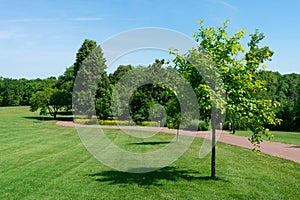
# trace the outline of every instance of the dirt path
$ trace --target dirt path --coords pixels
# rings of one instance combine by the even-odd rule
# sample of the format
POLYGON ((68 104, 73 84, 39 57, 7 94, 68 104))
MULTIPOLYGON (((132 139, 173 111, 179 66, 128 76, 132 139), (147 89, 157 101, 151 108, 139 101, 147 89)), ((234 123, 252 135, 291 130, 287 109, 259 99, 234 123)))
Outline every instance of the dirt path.
MULTIPOLYGON (((300 163, 300 146, 295 145, 291 144, 287 144, 276 142, 264 141, 261 145, 261 150, 263 153, 278 157, 284 158, 290 160, 300 163)), ((85 125, 75 124, 72 122, 64 121, 60 121, 55 124, 62 126, 77 127, 103 128, 106 129, 120 129, 135 130, 139 130, 158 131, 167 133, 176 134, 176 130, 163 127, 162 128, 154 127, 148 127, 126 126, 121 127, 117 126, 107 126, 89 125, 85 125)), ((217 134, 219 138, 218 141, 221 142, 250 149, 253 149, 253 145, 249 142, 247 137, 237 136, 232 135, 225 133, 218 132, 217 134)), ((205 138, 209 138, 209 134, 206 132, 197 132, 195 137, 205 138)), ((181 135, 188 135, 195 136, 195 132, 179 130, 181 135)))

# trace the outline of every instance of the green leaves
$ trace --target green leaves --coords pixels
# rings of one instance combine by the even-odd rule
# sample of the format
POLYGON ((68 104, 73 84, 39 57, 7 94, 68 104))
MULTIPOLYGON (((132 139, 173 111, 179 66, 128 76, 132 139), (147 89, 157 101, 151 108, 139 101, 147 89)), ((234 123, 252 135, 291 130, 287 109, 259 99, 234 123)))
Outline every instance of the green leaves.
POLYGON ((55 118, 56 118, 57 112, 62 108, 68 106, 70 102, 70 98, 71 98, 68 92, 68 91, 63 90, 59 90, 56 88, 46 88, 43 90, 39 91, 34 94, 30 101, 30 111, 34 112, 40 109, 40 115, 45 115, 49 114, 55 118))
MULTIPOLYGON (((273 53, 267 46, 260 48, 259 43, 265 38, 264 34, 256 30, 255 33, 250 35, 250 40, 248 43, 248 50, 243 46, 241 41, 245 36, 247 30, 243 29, 236 31, 231 35, 228 34, 228 21, 224 21, 223 26, 214 28, 210 27, 204 27, 202 19, 199 22, 200 26, 198 32, 194 33, 194 37, 199 46, 195 49, 191 50, 187 56, 178 55, 175 51, 176 58, 173 60, 177 69, 184 77, 188 79, 196 92, 199 103, 199 110, 211 109, 209 104, 213 103, 220 108, 226 109, 227 120, 234 124, 240 121, 248 126, 254 135, 249 139, 254 145, 259 145, 262 140, 261 134, 270 135, 266 130, 265 125, 271 124, 276 125, 281 122, 276 117, 274 110, 276 103, 270 99, 257 99, 257 92, 266 90, 265 84, 266 82, 259 74, 262 66, 265 61, 270 60, 273 53), (216 84, 220 87, 216 90, 216 85, 212 89, 209 81, 204 82, 203 79, 190 63, 188 59, 192 59, 192 63, 203 67, 207 71, 201 75, 206 74, 205 80, 211 80, 207 77, 221 78, 222 84, 216 84), (216 103, 222 93, 221 87, 225 89, 227 104, 221 102, 216 103), (206 64, 210 60, 218 71, 218 73, 206 75, 211 70, 210 65, 206 64), (209 57, 199 56, 202 52, 208 53, 209 57), (204 87, 206 85, 211 87, 204 87), (209 94, 210 98, 207 98, 209 94)), ((208 112, 205 117, 208 118, 208 112)))
POLYGON ((101 78, 105 72, 106 66, 105 61, 101 47, 96 45, 97 44, 93 41, 86 40, 77 54, 79 56, 74 65, 75 69, 74 70, 76 73, 76 68, 80 59, 81 63, 79 70, 78 68, 76 79, 74 84, 73 97, 73 108, 76 115, 85 115, 89 117, 96 114, 95 111, 95 104, 96 100, 95 98, 96 92, 98 88, 98 83, 101 78), (83 55, 85 55, 85 59, 81 61, 83 55), (90 53, 86 56, 87 51, 90 53))

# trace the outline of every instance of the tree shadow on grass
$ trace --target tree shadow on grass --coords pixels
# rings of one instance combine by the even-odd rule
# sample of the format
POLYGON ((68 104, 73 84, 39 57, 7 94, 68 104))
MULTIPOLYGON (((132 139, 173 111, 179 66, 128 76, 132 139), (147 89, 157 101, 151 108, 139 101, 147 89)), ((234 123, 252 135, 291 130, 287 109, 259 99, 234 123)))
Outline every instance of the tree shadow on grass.
POLYGON ((28 116, 24 117, 24 118, 29 119, 41 121, 73 121, 73 117, 56 117, 56 119, 53 119, 55 118, 49 116, 43 117, 38 117, 40 116, 36 117, 35 116, 33 117, 26 117, 28 116))
MULTIPOLYGON (((88 175, 94 177, 96 181, 103 182, 107 182, 112 185, 117 184, 137 184, 143 186, 147 186, 154 185, 159 186, 163 184, 159 183, 163 180, 170 181, 176 181, 181 179, 188 181, 200 181, 198 180, 207 181, 222 181, 229 182, 225 180, 220 178, 213 179, 208 176, 199 176, 199 172, 187 170, 180 170, 174 167, 166 167, 156 171, 145 173, 132 173, 116 171, 112 170, 105 171, 98 173, 88 175)), ((144 169, 133 169, 136 171, 141 171, 144 169)))
POLYGON ((138 142, 136 143, 130 143, 130 145, 153 145, 168 144, 172 142, 138 142))
POLYGON ((300 146, 296 145, 292 145, 292 146, 287 147, 289 148, 300 148, 300 146))

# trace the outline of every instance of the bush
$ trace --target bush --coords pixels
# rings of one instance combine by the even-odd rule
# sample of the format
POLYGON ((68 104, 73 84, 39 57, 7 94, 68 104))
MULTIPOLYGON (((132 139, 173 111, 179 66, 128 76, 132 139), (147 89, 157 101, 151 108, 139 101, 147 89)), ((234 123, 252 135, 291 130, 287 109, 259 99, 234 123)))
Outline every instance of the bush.
POLYGON ((204 121, 200 121, 198 125, 198 131, 207 131, 209 128, 209 124, 208 123, 204 121))
MULTIPOLYGON (((94 125, 98 123, 100 125, 117 126, 117 125, 122 126, 127 126, 134 123, 132 121, 128 122, 128 120, 106 120, 88 119, 75 119, 74 123, 89 125, 94 125)), ((136 125, 143 126, 150 126, 154 127, 158 126, 158 123, 153 121, 143 121, 141 122, 137 122, 136 125)))

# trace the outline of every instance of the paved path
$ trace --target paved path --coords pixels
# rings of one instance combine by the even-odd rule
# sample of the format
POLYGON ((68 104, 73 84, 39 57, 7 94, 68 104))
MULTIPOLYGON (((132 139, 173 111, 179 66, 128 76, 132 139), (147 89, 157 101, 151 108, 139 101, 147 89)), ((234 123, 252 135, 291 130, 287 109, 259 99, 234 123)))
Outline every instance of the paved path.
MULTIPOLYGON (((261 149, 260 149, 263 153, 278 157, 284 158, 290 160, 300 163, 300 146, 291 144, 287 144, 276 142, 265 141, 261 143, 261 149)), ((62 126, 77 127, 99 128, 120 129, 135 130, 154 131, 158 131, 167 133, 176 134, 177 130, 165 128, 166 127, 157 128, 159 127, 152 127, 130 126, 107 126, 89 125, 75 124, 69 121, 60 121, 55 124, 62 126)), ((253 146, 247 137, 231 135, 225 132, 224 131, 221 135, 221 131, 218 131, 217 134, 218 141, 221 142, 250 149, 253 149, 253 146)), ((196 132, 180 130, 180 135, 187 135, 210 139, 210 134, 207 132, 200 132, 194 133, 196 132)))

